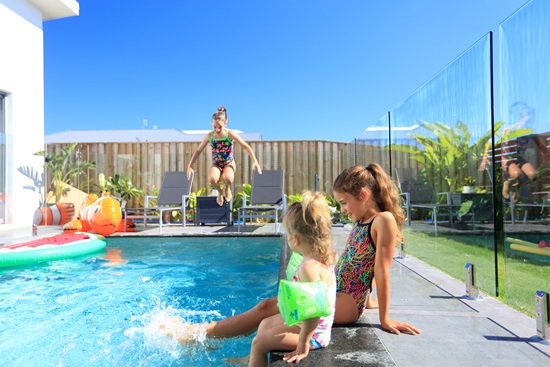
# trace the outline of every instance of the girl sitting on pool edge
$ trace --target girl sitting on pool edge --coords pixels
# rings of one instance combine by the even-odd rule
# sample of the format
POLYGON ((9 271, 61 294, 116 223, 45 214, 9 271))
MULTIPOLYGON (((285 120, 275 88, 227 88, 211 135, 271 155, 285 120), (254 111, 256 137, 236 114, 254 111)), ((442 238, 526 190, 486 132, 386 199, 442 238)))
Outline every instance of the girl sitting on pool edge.
POLYGON ((196 151, 194 152, 188 165, 187 172, 188 180, 193 175, 194 171, 192 167, 196 160, 207 145, 211 143, 212 153, 212 164, 210 172, 210 183, 218 193, 216 201, 218 205, 223 206, 224 200, 230 203, 232 199, 231 184, 233 183, 236 166, 233 153, 233 143, 236 142, 242 146, 253 161, 252 169, 257 168, 259 174, 261 174, 262 170, 252 149, 240 136, 238 133, 226 128, 228 119, 226 107, 221 106, 212 116, 212 131, 205 135, 196 151), (220 184, 220 180, 224 183, 223 188, 220 184))
MULTIPOLYGON (((402 230, 405 218, 403 210, 400 206, 398 191, 391 179, 378 164, 372 163, 367 166, 354 166, 343 171, 336 179, 333 185, 334 196, 340 202, 342 213, 347 215, 355 224, 348 237, 345 249, 336 267, 338 284, 334 324, 351 324, 357 322, 363 313, 373 278, 376 277, 380 324, 383 329, 395 334, 405 332, 414 335, 422 333, 419 329, 408 323, 394 320, 389 317, 390 298, 390 268, 397 243, 403 239, 402 230)), ((231 337, 249 334, 257 329, 262 320, 279 313, 276 296, 261 301, 251 309, 237 315, 203 324, 184 324, 176 320, 170 320, 170 330, 165 330, 173 336, 178 331, 187 331, 187 341, 200 330, 208 337, 231 337)), ((184 337, 179 342, 185 343, 184 337)))
POLYGON ((301 202, 293 203, 284 218, 283 222, 287 235, 289 248, 302 255, 303 259, 294 272, 292 280, 296 282, 316 282, 322 279, 328 288, 326 297, 331 311, 330 315, 308 318, 291 326, 287 327, 280 312, 261 321, 257 334, 252 341, 249 366, 268 366, 268 353, 274 350, 281 350, 292 351, 283 357, 284 361, 297 363, 308 355, 310 349, 318 349, 326 347, 330 343, 332 326, 334 318, 336 297, 336 279, 334 268, 338 256, 332 249, 332 240, 331 235, 332 223, 328 203, 320 193, 305 192, 301 202))

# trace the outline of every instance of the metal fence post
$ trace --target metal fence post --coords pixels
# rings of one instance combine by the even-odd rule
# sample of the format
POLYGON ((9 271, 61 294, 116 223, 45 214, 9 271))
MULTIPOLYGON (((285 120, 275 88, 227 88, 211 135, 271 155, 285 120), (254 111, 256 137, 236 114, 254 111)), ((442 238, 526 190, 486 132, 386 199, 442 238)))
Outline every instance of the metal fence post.
POLYGON ((469 263, 467 263, 465 267, 465 277, 466 293, 465 298, 472 300, 482 300, 483 298, 479 296, 479 292, 475 285, 474 266, 473 264, 469 263))
POLYGON ((537 291, 535 295, 535 303, 536 323, 537 335, 531 339, 541 342, 550 346, 550 298, 548 293, 543 291, 537 291))
POLYGON ((403 241, 400 245, 399 250, 400 250, 399 254, 399 258, 402 259, 406 258, 406 245, 403 241))

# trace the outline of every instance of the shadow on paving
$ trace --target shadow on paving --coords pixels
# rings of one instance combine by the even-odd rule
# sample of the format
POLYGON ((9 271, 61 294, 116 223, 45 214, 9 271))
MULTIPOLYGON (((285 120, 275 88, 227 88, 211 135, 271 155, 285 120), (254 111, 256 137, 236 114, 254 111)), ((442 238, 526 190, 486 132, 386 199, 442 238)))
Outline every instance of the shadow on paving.
MULTIPOLYGON (((233 225, 231 226, 226 226, 219 229, 214 232, 216 233, 232 233, 239 232, 239 229, 237 225, 233 225)), ((260 228, 260 226, 247 225, 246 227, 242 226, 241 225, 240 232, 243 233, 252 233, 256 230, 260 228)))
MULTIPOLYGON (((387 350, 374 331, 374 327, 368 324, 354 324, 352 325, 334 325, 332 331, 332 340, 328 347, 322 349, 310 351, 307 358, 299 362, 299 366, 331 367, 335 366, 342 367, 369 366, 378 366, 383 367, 396 365, 387 350)), ((289 364, 282 359, 286 352, 281 352, 277 351, 270 354, 270 366, 288 366, 289 364)))

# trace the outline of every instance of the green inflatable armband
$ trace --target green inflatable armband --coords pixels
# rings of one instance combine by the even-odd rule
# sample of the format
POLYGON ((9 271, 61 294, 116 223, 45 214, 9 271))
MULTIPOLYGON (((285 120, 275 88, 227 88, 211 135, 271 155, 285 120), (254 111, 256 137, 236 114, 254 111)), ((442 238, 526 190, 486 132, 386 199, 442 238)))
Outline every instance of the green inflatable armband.
POLYGON ((313 318, 332 315, 332 307, 327 297, 328 289, 326 283, 322 280, 311 282, 298 282, 285 280, 281 280, 279 285, 278 298, 278 306, 284 321, 286 325, 291 326, 300 321, 313 318))
POLYGON ((286 270, 286 279, 291 281, 293 277, 297 268, 298 268, 301 263, 303 259, 303 256, 297 252, 293 252, 290 257, 286 270))

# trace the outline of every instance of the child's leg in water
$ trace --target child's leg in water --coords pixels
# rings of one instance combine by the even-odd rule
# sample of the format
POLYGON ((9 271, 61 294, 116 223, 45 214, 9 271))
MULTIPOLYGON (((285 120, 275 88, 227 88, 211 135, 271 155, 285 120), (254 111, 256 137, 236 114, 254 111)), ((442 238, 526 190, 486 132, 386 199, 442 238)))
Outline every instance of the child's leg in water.
POLYGON ((182 321, 175 317, 170 316, 166 314, 161 314, 156 318, 160 328, 169 336, 177 339, 180 344, 184 346, 194 341, 204 340, 206 337, 206 324, 194 324, 182 322, 182 321))
POLYGON ((249 334, 257 329, 263 319, 279 313, 279 310, 277 304, 277 297, 273 297, 261 301, 251 309, 240 314, 220 320, 211 322, 206 325, 206 332, 207 337, 232 337, 249 334))
POLYGON ((165 315, 159 319, 160 326, 168 335, 177 337, 183 345, 193 338, 196 334, 202 335, 203 331, 206 337, 213 338, 232 337, 249 334, 257 329, 262 320, 279 313, 277 302, 277 297, 273 297, 261 301, 251 309, 243 313, 220 320, 211 322, 207 324, 193 324, 183 323, 178 319, 165 315), (164 321, 164 316, 169 321, 164 321))
POLYGON ((227 364, 236 365, 241 365, 243 366, 248 365, 249 359, 250 359, 250 355, 245 356, 247 357, 235 358, 228 358, 223 361, 227 363, 227 364))

